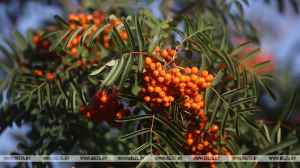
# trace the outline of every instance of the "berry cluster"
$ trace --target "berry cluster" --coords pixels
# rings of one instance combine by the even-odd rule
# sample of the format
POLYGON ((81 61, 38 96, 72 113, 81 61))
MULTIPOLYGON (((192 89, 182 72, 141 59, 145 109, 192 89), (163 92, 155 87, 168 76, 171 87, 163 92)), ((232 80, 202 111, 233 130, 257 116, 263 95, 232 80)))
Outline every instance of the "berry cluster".
POLYGON ((182 74, 178 68, 172 68, 171 70, 167 70, 166 67, 162 66, 160 62, 154 57, 146 57, 145 60, 146 67, 142 75, 142 81, 144 86, 139 94, 140 97, 144 99, 145 102, 150 102, 150 106, 154 108, 162 115, 164 115, 163 111, 160 107, 160 105, 167 107, 175 100, 173 99, 178 99, 181 97, 185 97, 185 100, 179 105, 186 106, 186 111, 190 112, 193 114, 197 114, 201 112, 204 106, 204 102, 200 93, 198 92, 210 86, 210 82, 213 80, 213 76, 211 75, 205 70, 200 73, 197 67, 187 68, 184 69, 184 74, 182 74))
POLYGON ((177 52, 176 51, 171 49, 171 48, 166 49, 168 50, 160 50, 160 47, 158 46, 155 51, 150 54, 155 54, 159 55, 163 58, 169 61, 173 60, 173 57, 177 55, 177 52))
POLYGON ((92 107, 88 106, 86 106, 82 108, 81 107, 78 114, 83 115, 99 123, 103 121, 106 121, 109 125, 121 127, 123 123, 117 122, 114 121, 118 118, 131 116, 130 115, 130 109, 126 109, 119 100, 120 98, 117 96, 122 93, 114 93, 106 95, 107 94, 103 91, 99 92, 99 94, 94 94, 93 99, 92 107))
POLYGON ((43 39, 45 40, 40 41, 40 37, 42 36, 42 33, 38 33, 38 34, 34 36, 32 40, 33 40, 33 41, 36 45, 37 50, 47 50, 49 48, 50 44, 49 40, 47 39, 43 39))
MULTIPOLYGON (((217 138, 218 140, 218 134, 219 126, 215 125, 213 125, 211 129, 209 129, 206 136, 204 141, 202 142, 201 140, 204 134, 205 127, 208 120, 209 119, 205 118, 205 114, 203 112, 199 114, 200 121, 200 125, 199 123, 200 131, 197 129, 195 124, 193 123, 189 124, 187 133, 185 135, 187 139, 187 142, 183 145, 184 150, 187 155, 204 155, 211 156, 215 155, 216 156, 220 155, 220 151, 217 150, 214 146, 218 145, 217 138)), ((207 165, 208 164, 212 167, 214 167, 214 162, 200 162, 199 161, 198 166, 206 164, 207 165)), ((229 156, 231 156, 230 152, 223 146, 222 145, 222 150, 229 156)), ((224 137, 220 137, 225 140, 227 139, 224 137)), ((227 134, 226 131, 225 134, 227 134)))

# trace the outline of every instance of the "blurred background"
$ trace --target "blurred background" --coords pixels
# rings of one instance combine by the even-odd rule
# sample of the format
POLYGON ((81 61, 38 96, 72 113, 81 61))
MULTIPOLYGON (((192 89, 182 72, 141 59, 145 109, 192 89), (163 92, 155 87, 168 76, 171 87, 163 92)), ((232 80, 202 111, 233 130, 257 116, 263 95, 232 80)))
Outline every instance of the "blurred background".
MULTIPOLYGON (((300 35, 299 31, 300 25, 300 20, 298 8, 300 2, 291 0, 274 1, 268 0, 249 0, 249 7, 242 3, 244 10, 244 18, 250 22, 260 35, 261 39, 259 44, 255 44, 247 51, 243 51, 240 57, 244 56, 250 51, 260 47, 262 51, 258 56, 249 63, 249 67, 266 60, 272 60, 271 66, 261 69, 259 74, 272 74, 274 77, 274 81, 269 81, 268 84, 277 96, 278 101, 274 102, 268 97, 264 91, 260 90, 258 106, 263 109, 255 113, 265 120, 274 121, 274 118, 279 115, 288 99, 293 85, 300 85, 300 35)), ((1 25, 0 30, 0 44, 8 49, 7 45, 2 39, 3 36, 13 41, 11 31, 16 28, 22 35, 26 37, 26 32, 28 28, 32 29, 45 28, 50 25, 55 25, 56 23, 52 16, 57 14, 67 19, 68 14, 82 11, 78 1, 72 0, 0 0, 0 21, 1 25)), ((27 132, 31 130, 31 127, 24 125, 20 128, 14 124, 11 128, 6 128, 0 135, 0 155, 7 155, 16 150, 17 144, 20 142, 30 145, 31 142, 26 137, 27 132)), ((105 12, 111 13, 113 9, 129 6, 138 6, 142 9, 149 9, 159 19, 163 16, 162 11, 159 6, 161 0, 120 3, 117 0, 109 3, 103 0, 103 4, 107 3, 107 6, 99 10, 105 12)), ((286 124, 290 126, 296 125, 300 120, 300 105, 298 100, 292 113, 286 124)), ((181 0, 168 1, 168 7, 177 10, 184 9, 189 2, 181 0)), ((229 38, 235 46, 247 41, 246 39, 233 35, 229 38)), ((184 22, 178 24, 178 29, 184 31, 184 22)), ((237 13, 238 9, 233 6, 231 9, 233 13, 237 13)), ((4 76, 4 71, 0 70, 0 81, 4 76)), ((0 61, 5 58, 0 52, 0 61)), ((4 100, 1 105, 2 106, 9 100, 4 100)), ((135 15, 139 11, 132 11, 135 15)), ((234 24, 229 22, 228 24, 233 26, 234 24)), ((172 13, 167 16, 172 17, 172 13)), ((181 37, 174 36, 179 39, 181 37)))

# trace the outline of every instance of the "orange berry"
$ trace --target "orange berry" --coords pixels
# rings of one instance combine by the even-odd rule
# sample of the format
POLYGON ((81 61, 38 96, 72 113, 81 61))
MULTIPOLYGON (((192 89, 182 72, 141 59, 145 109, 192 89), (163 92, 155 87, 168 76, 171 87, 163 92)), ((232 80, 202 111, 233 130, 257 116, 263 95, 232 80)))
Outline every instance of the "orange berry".
POLYGON ((203 70, 201 73, 201 76, 205 78, 206 77, 208 76, 208 71, 207 70, 203 70))
POLYGON ((180 81, 181 83, 185 83, 186 82, 186 78, 183 74, 181 77, 180 75, 180 81))
POLYGON ((186 74, 190 74, 191 73, 191 69, 188 67, 184 69, 184 73, 186 74))
POLYGON ((157 85, 154 89, 154 92, 159 92, 163 90, 158 86, 157 85))
POLYGON ((173 73, 171 74, 175 74, 180 71, 179 70, 178 68, 177 68, 172 68, 171 72, 173 73))
POLYGON ((150 65, 152 63, 152 59, 150 57, 146 57, 144 61, 146 65, 150 65))
POLYGON ((160 54, 161 57, 165 58, 169 55, 168 54, 167 50, 162 50, 160 54))
POLYGON ((187 102, 183 105, 188 107, 186 108, 189 109, 191 105, 189 102, 187 102))
POLYGON ((159 75, 159 71, 158 70, 154 70, 153 72, 153 76, 156 77, 160 76, 159 75))
POLYGON ((171 75, 168 73, 166 73, 164 77, 165 80, 167 81, 171 79, 171 75))
POLYGON ((156 69, 160 68, 161 67, 161 63, 159 62, 158 62, 154 65, 156 65, 156 69))
POLYGON ((165 92, 161 91, 163 92, 159 92, 159 97, 160 97, 162 98, 166 96, 165 92))
POLYGON ((160 70, 159 73, 160 76, 165 76, 166 74, 165 70, 160 70))
POLYGON ((163 100, 159 97, 157 97, 156 100, 157 103, 161 103, 162 101, 163 100))
POLYGON ((190 82, 188 82, 187 84, 187 88, 188 87, 192 88, 194 85, 194 83, 190 82))
POLYGON ((69 14, 68 18, 69 22, 72 22, 76 15, 74 14, 69 14))
POLYGON ((213 125, 211 129, 211 130, 213 133, 217 133, 218 129, 219 131, 219 126, 215 125, 213 125))
POLYGON ((168 96, 164 96, 166 97, 163 97, 163 101, 165 102, 169 102, 169 100, 168 96))
POLYGON ((195 99, 193 99, 195 103, 199 103, 202 99, 202 96, 199 94, 198 94, 193 98, 195 99))
POLYGON ((208 141, 204 141, 203 143, 203 147, 205 147, 205 148, 209 146, 209 145, 208 141))
POLYGON ((185 78, 186 82, 190 82, 190 77, 189 76, 185 76, 186 80, 185 78))
POLYGON ((211 75, 207 75, 209 76, 205 77, 205 82, 211 82, 212 80, 211 75))
POLYGON ((191 138, 187 140, 187 143, 190 147, 193 143, 193 138, 192 140, 191 138))
POLYGON ((170 53, 170 54, 172 57, 177 55, 177 52, 175 50, 171 50, 170 53))
POLYGON ((193 74, 197 74, 199 70, 198 69, 197 67, 192 67, 191 72, 193 74))
POLYGON ((207 88, 207 83, 203 83, 201 86, 202 90, 203 89, 207 88))
POLYGON ((40 76, 43 76, 43 72, 39 70, 33 70, 33 73, 40 76))
POLYGON ((151 100, 150 96, 145 96, 144 99, 145 102, 149 102, 151 100))
POLYGON ((51 82, 54 81, 54 77, 53 79, 54 74, 49 72, 47 73, 46 74, 47 77, 51 82))
POLYGON ((203 77, 199 77, 198 80, 198 84, 202 84, 205 83, 205 79, 203 77))
POLYGON ((108 97, 104 96, 100 98, 100 100, 102 103, 106 103, 107 98, 108 97))
POLYGON ((204 147, 203 146, 200 142, 197 146, 197 148, 199 151, 203 150, 204 147))
POLYGON ((154 90, 155 89, 151 86, 148 87, 148 92, 153 92, 154 90))
POLYGON ((169 102, 163 102, 163 106, 167 107, 171 105, 170 104, 169 102))
POLYGON ((157 68, 156 67, 155 63, 151 63, 150 66, 149 66, 152 71, 153 71, 157 68))
POLYGON ((168 96, 170 102, 173 102, 174 101, 174 97, 172 96, 168 96))
POLYGON ((198 76, 194 74, 192 76, 191 74, 190 80, 191 82, 196 83, 197 83, 198 79, 198 76))
POLYGON ((33 37, 33 42, 36 43, 39 41, 40 37, 37 35, 33 37))
POLYGON ((174 77, 172 80, 173 84, 178 84, 180 80, 179 79, 178 77, 174 77))
POLYGON ((209 87, 211 86, 211 83, 209 82, 206 83, 208 88, 209 87))
POLYGON ((186 84, 187 83, 179 83, 178 87, 179 86, 181 88, 185 88, 186 84))
POLYGON ((150 82, 150 77, 149 76, 145 76, 144 79, 145 82, 150 82))
POLYGON ((160 51, 160 47, 158 45, 157 48, 156 47, 155 52, 159 52, 160 51))
POLYGON ((161 76, 157 78, 157 81, 161 83, 165 82, 164 81, 164 77, 161 77, 161 76))
POLYGON ((175 75, 177 77, 181 77, 181 73, 180 72, 176 72, 175 75))

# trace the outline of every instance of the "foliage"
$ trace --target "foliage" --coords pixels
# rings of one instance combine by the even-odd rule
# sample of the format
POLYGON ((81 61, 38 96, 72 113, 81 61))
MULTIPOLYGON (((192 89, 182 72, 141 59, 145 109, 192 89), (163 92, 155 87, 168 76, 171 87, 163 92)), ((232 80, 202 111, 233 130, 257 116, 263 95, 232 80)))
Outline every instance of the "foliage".
MULTIPOLYGON (((281 135, 282 129, 282 124, 289 116, 297 98, 298 88, 294 88, 287 104, 278 118, 278 123, 273 126, 267 125, 261 120, 256 119, 252 112, 260 109, 256 104, 260 86, 273 101, 277 100, 276 95, 264 80, 274 77, 270 75, 258 75, 256 71, 271 64, 270 60, 260 63, 250 68, 243 63, 250 60, 260 52, 259 48, 253 51, 242 59, 236 56, 254 42, 259 42, 258 34, 251 24, 243 19, 243 4, 248 5, 247 0, 240 1, 234 0, 230 1, 223 0, 219 1, 206 1, 201 5, 196 5, 192 2, 187 5, 187 9, 194 7, 195 11, 189 12, 167 10, 177 15, 171 19, 163 18, 159 20, 148 10, 139 10, 141 8, 123 3, 111 7, 110 16, 94 10, 107 6, 100 1, 80 1, 83 8, 92 10, 94 19, 87 17, 83 19, 80 14, 67 21, 58 15, 54 16, 60 27, 54 30, 42 30, 39 37, 33 30, 28 30, 26 39, 16 30, 12 31, 16 45, 4 37, 13 54, 0 45, 0 50, 7 59, 0 62, 0 68, 7 73, 0 83, 0 92, 7 90, 6 98, 10 101, 1 107, 1 133, 14 122, 20 127, 26 123, 32 124, 32 131, 29 136, 34 143, 33 147, 22 143, 18 145, 18 150, 26 154, 50 155, 56 151, 66 154, 148 154, 154 155, 163 154, 183 154, 189 131, 189 122, 193 123, 197 130, 201 130, 199 116, 193 119, 181 117, 191 115, 186 106, 180 104, 186 100, 182 95, 168 106, 162 108, 168 117, 163 116, 147 102, 140 98, 139 94, 144 86, 141 82, 143 71, 147 67, 144 62, 145 56, 154 58, 169 70, 173 68, 198 67, 200 71, 207 70, 215 77, 210 86, 199 92, 203 99, 204 106, 203 111, 208 122, 202 131, 204 140, 209 135, 213 125, 219 125, 217 144, 214 144, 221 154, 299 154, 299 148, 296 144, 298 138, 294 131, 299 131, 299 127, 289 130, 286 136, 281 135), (113 117, 100 120, 93 118, 97 112, 85 109, 92 105, 101 106, 113 99, 103 100, 98 95, 105 92, 108 96, 118 92, 118 99, 121 104, 113 117), (228 38, 231 33, 248 38, 250 41, 234 47, 228 38), (164 50, 171 47, 176 52, 165 58, 156 52, 157 46, 164 50), (185 32, 175 28, 182 20, 185 26, 185 32), (114 14, 118 15, 122 11, 129 16, 118 19, 114 14), (233 5, 238 9, 238 15, 229 12, 233 5), (131 7, 140 11, 138 15, 132 14, 131 7), (125 106, 131 109, 130 116, 125 114, 125 106), (181 37, 180 41, 174 41, 175 34, 181 37), (235 28, 230 27, 227 22, 234 22, 235 28), (134 143, 133 137, 137 137, 138 146, 134 143), (225 65, 225 69, 220 69, 220 63, 225 65), (115 121, 126 123, 116 125, 115 121), (136 124, 137 130, 133 131, 136 124)), ((253 167, 254 163, 219 163, 214 166, 239 167, 253 167)), ((183 163, 160 163, 158 167, 177 167, 183 163)), ((48 163, 31 163, 35 166, 46 167, 48 163)), ((106 111, 102 109, 98 112, 107 117, 106 111)), ((161 5, 167 8, 167 1, 163 1, 161 5)), ((141 163, 149 167, 155 163, 141 163)), ((297 166, 296 162, 286 166, 297 166)), ((126 166, 138 166, 133 163, 126 166)), ((267 166, 275 166, 273 162, 267 166)), ((111 165, 118 166, 118 162, 111 165)))

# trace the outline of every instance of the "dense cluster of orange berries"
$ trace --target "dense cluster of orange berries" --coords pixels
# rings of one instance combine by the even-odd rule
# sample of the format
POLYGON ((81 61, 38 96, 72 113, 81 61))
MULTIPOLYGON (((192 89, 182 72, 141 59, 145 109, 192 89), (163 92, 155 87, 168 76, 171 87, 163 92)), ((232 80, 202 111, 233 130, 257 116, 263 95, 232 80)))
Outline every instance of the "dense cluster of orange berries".
POLYGON ((155 54, 159 55, 163 58, 169 61, 173 60, 173 57, 177 55, 177 52, 176 51, 171 49, 171 48, 166 49, 168 50, 161 50, 159 46, 158 46, 155 51, 150 54, 155 54))
POLYGON ((130 109, 125 108, 119 100, 120 99, 118 95, 122 93, 118 92, 120 93, 114 93, 106 95, 107 94, 103 91, 99 92, 100 93, 93 96, 93 100, 92 107, 88 106, 88 105, 82 108, 81 107, 78 114, 83 115, 99 123, 99 122, 106 121, 109 125, 121 127, 123 123, 117 122, 114 121, 118 118, 131 116, 130 115, 130 109))
MULTIPOLYGON (((185 135, 187 139, 187 142, 183 145, 184 150, 187 155, 204 155, 211 156, 215 155, 216 156, 220 155, 220 151, 217 150, 214 146, 218 146, 217 138, 218 140, 218 134, 219 126, 215 125, 213 125, 211 129, 209 129, 206 136, 204 141, 202 142, 201 140, 204 134, 206 124, 207 124, 208 120, 209 119, 205 118, 205 115, 202 111, 199 116, 199 122, 200 120, 199 128, 200 126, 200 131, 197 129, 195 124, 194 123, 190 123, 187 128, 189 129, 185 135)), ((210 167, 214 167, 214 162, 198 162, 197 165, 210 165, 210 167)), ((229 156, 231 156, 230 152, 223 146, 220 148, 229 156)), ((225 137, 220 137, 225 140, 227 139, 225 137)), ((225 134, 227 134, 226 131, 225 134)))
POLYGON ((151 107, 152 107, 163 116, 166 115, 160 107, 161 105, 167 107, 175 100, 181 97, 185 97, 185 100, 179 105, 186 106, 186 111, 190 112, 193 114, 199 114, 204 106, 204 102, 200 93, 198 92, 210 86, 210 82, 215 78, 205 70, 200 73, 197 67, 187 68, 184 69, 184 74, 182 74, 178 68, 172 68, 171 70, 167 70, 155 57, 146 57, 144 61, 145 61, 146 67, 142 75, 142 81, 144 86, 139 94, 140 97, 144 99, 145 102, 149 102, 151 107))

